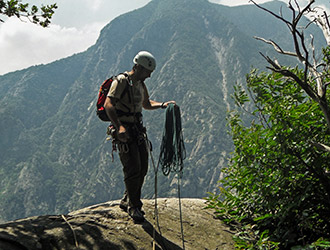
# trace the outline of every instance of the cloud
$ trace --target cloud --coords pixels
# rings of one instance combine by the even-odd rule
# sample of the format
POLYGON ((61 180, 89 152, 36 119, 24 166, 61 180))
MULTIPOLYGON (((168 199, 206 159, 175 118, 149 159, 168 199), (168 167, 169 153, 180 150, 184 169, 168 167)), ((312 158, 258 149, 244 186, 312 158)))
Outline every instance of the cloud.
POLYGON ((101 0, 94 0, 93 5, 91 7, 92 10, 95 11, 99 10, 101 7, 102 5, 103 7, 103 2, 105 1, 101 0))
POLYGON ((5 23, 0 23, 0 51, 1 55, 0 68, 0 75, 34 65, 48 63, 58 59, 66 57, 85 50, 89 47, 94 44, 98 37, 100 30, 115 17, 122 14, 141 7, 151 1, 149 0, 84 0, 56 0, 36 0, 32 3, 38 6, 50 4, 56 2, 58 7, 52 20, 52 24, 50 28, 44 29, 28 22, 23 23, 16 18, 8 18, 5 23))
MULTIPOLYGON (((234 0, 236 1, 230 0, 209 0, 210 2, 224 5, 231 6, 235 6, 242 5, 251 4, 253 3, 249 0, 234 0)), ((323 8, 328 12, 330 9, 329 4, 329 0, 319 0, 312 6, 319 6, 323 8)), ((297 0, 298 4, 302 7, 306 6, 309 2, 309 0, 297 0)), ((261 4, 267 2, 274 1, 272 0, 254 0, 256 3, 261 4)), ((288 0, 278 0, 288 4, 289 0, 288 0)), ((293 6, 295 6, 295 4, 296 3, 292 2, 293 6)))
MULTIPOLYGON (((208 0, 211 2, 224 5, 231 6, 236 6, 240 5, 253 4, 249 1, 251 0, 234 0, 236 1, 230 0, 208 0)), ((254 2, 257 2, 259 4, 270 1, 272 0, 257 0, 254 2)))
POLYGON ((48 28, 43 28, 30 23, 24 23, 16 18, 10 18, 4 23, 0 25, 0 48, 2 60, 0 62, 0 75, 12 71, 25 68, 34 65, 43 63, 44 64, 60 59, 85 50, 96 42, 101 29, 106 23, 91 23, 78 30, 77 28, 65 28, 58 25, 52 25, 48 28))

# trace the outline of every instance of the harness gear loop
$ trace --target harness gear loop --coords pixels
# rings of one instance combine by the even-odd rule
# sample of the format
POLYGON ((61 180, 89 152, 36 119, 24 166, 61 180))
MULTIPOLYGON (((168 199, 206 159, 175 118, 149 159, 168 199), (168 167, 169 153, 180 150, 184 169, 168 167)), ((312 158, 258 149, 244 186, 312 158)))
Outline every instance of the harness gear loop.
POLYGON ((127 153, 129 152, 129 148, 128 143, 118 142, 117 144, 119 152, 120 153, 127 153))
POLYGON ((107 135, 109 135, 107 138, 107 140, 111 140, 112 142, 112 152, 111 150, 112 163, 114 160, 114 154, 112 153, 119 151, 119 153, 127 153, 129 152, 129 148, 128 143, 120 142, 122 141, 118 140, 116 132, 116 127, 115 129, 114 125, 110 124, 107 128, 107 135))
POLYGON ((115 137, 115 128, 111 123, 107 128, 107 133, 108 137, 106 139, 107 141, 111 140, 112 142, 112 146, 111 157, 113 163, 114 161, 114 152, 117 152, 117 149, 115 137))

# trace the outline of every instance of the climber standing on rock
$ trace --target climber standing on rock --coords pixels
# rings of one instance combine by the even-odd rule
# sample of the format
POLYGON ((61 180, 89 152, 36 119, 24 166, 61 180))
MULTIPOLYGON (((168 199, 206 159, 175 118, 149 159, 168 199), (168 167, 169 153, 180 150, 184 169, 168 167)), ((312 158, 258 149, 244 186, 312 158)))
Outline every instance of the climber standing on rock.
POLYGON ((148 168, 148 147, 146 139, 146 131, 142 121, 142 109, 151 110, 162 108, 166 108, 171 103, 175 104, 175 101, 161 102, 150 100, 147 88, 144 81, 151 76, 156 67, 156 62, 154 56, 150 53, 146 51, 140 51, 133 59, 134 65, 131 71, 119 74, 112 83, 106 100, 104 106, 107 115, 110 119, 112 125, 109 127, 112 135, 118 146, 120 159, 123 166, 124 179, 126 190, 124 196, 121 201, 120 206, 123 210, 127 211, 135 222, 144 222, 144 213, 142 210, 141 191, 148 168))

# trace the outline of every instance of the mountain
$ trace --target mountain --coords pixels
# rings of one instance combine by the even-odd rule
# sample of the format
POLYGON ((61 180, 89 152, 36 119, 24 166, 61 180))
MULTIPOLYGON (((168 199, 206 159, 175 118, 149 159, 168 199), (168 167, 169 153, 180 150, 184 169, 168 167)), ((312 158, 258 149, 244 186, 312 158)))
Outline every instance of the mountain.
MULTIPOLYGON (((227 110, 234 107, 230 96, 233 91, 233 85, 238 82, 244 85, 245 74, 249 72, 252 66, 264 69, 266 64, 258 51, 274 56, 273 49, 252 37, 257 35, 283 43, 285 48, 290 46, 290 37, 284 24, 252 5, 233 7, 212 4, 205 0, 153 0, 144 7, 120 16, 104 27, 96 43, 86 51, 51 63, 32 67, 0 76, 0 220, 5 221, 35 215, 66 212, 105 201, 119 199, 124 191, 122 170, 117 154, 111 162, 111 143, 105 140, 107 123, 99 121, 95 113, 96 98, 100 84, 109 76, 131 69, 133 56, 140 50, 147 50, 153 53, 157 60, 157 69, 146 82, 151 98, 159 101, 176 100, 181 110, 183 131, 187 155, 183 172, 181 191, 183 197, 203 197, 217 189, 217 184, 232 149, 232 142, 227 133, 226 120, 227 110)), ((144 111, 144 121, 154 148, 153 157, 157 164, 164 120, 164 110, 144 111)), ((160 197, 177 197, 177 176, 173 173, 166 177, 159 172, 158 193, 160 197)), ((154 171, 151 165, 143 191, 144 198, 151 198, 154 193, 154 171)), ((319 47, 325 44, 322 38, 322 32, 314 26, 310 26, 319 47)), ((283 3, 276 1, 263 5, 268 8, 278 11, 283 3)), ((297 62, 282 58, 283 62, 297 62)))

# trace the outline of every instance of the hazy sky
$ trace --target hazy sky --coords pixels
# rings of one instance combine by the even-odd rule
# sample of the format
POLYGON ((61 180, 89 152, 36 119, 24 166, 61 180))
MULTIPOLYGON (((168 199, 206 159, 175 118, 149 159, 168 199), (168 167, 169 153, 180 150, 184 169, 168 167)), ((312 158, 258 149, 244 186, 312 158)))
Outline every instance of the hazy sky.
MULTIPOLYGON (((75 53, 84 51, 89 47, 95 43, 99 35, 100 30, 115 17, 146 5, 151 0, 48 0, 34 0, 33 4, 40 6, 41 4, 46 5, 56 2, 58 6, 51 24, 50 28, 42 28, 28 22, 23 22, 16 18, 9 18, 4 23, 0 23, 0 51, 1 55, 0 64, 0 75, 34 65, 45 64, 61 58, 69 56, 75 53)), ((227 5, 235 5, 248 4, 250 0, 209 0, 212 2, 227 5)), ((262 3, 270 0, 258 0, 255 2, 262 3)), ((315 0, 321 2, 330 2, 330 0, 315 0)), ((305 3, 309 0, 298 0, 305 3)), ((33 2, 25 0, 24 2, 33 2)))

